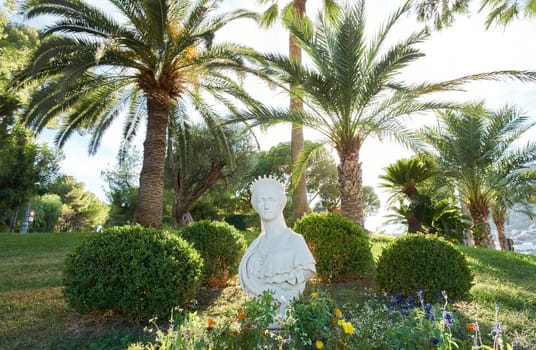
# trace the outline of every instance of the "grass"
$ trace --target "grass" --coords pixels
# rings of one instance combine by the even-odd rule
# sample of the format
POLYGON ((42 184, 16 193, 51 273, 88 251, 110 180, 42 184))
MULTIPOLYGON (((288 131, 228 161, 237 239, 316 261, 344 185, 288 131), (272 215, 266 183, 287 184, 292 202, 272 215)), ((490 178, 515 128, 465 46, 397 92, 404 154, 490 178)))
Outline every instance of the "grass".
MULTIPOLYGON (((0 234, 0 350, 17 349, 124 349, 131 343, 151 339, 151 335, 144 333, 145 324, 136 324, 118 316, 109 314, 80 315, 69 308, 64 301, 61 284, 63 263, 65 255, 92 233, 71 233, 67 234, 0 234)), ((510 341, 516 338, 523 340, 532 349, 536 349, 536 257, 516 253, 461 247, 475 273, 475 283, 471 291, 471 301, 455 305, 470 321, 478 320, 485 336, 495 321, 495 304, 499 306, 499 317, 510 341)), ((245 299, 236 278, 224 290, 212 289, 202 290, 198 296, 199 303, 195 308, 202 316, 220 318, 235 315, 240 303, 245 299)), ((331 285, 322 285, 316 280, 308 286, 308 290, 322 289, 328 291, 341 304, 357 304, 376 299, 378 294, 372 273, 359 280, 341 282, 331 285)), ((372 249, 375 256, 380 255, 382 247, 391 239, 384 236, 373 236, 372 249)))

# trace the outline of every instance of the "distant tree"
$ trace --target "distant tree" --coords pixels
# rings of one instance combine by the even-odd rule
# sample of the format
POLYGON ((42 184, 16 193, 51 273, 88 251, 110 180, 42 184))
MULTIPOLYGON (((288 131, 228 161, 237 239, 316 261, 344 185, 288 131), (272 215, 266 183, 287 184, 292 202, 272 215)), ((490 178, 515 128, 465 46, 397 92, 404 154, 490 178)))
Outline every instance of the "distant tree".
POLYGON ((136 147, 125 151, 122 155, 117 157, 117 163, 111 168, 102 171, 101 176, 106 183, 108 188, 105 193, 110 204, 110 211, 106 225, 111 226, 119 226, 127 224, 133 221, 139 185, 139 172, 141 167, 142 159, 136 147))
POLYGON ((336 165, 331 157, 328 159, 324 159, 314 162, 307 172, 307 191, 309 194, 309 203, 313 202, 318 197, 323 207, 330 211, 332 211, 339 206, 340 194, 338 187, 337 176, 337 169, 336 165))
MULTIPOLYGON (((33 52, 39 44, 39 33, 33 28, 26 26, 9 22, 4 14, 0 10, 0 116, 0 129, 5 129, 7 125, 12 125, 15 121, 14 116, 16 111, 25 100, 29 91, 34 87, 30 86, 17 92, 8 89, 8 85, 12 80, 15 72, 27 64, 33 52)), ((2 136, 0 130, 0 137, 2 136)))
POLYGON ((62 213, 62 209, 63 205, 60 197, 56 194, 44 194, 35 200, 32 206, 35 210, 35 214, 34 221, 31 228, 32 231, 41 232, 54 232, 59 219, 62 213))
POLYGON ((372 186, 363 186, 362 191, 363 191, 362 196, 362 201, 363 209, 365 217, 368 216, 373 215, 377 213, 380 207, 380 201, 372 186))
POLYGON ((50 149, 46 144, 40 145, 36 143, 34 134, 17 123, 10 129, 6 130, 6 134, 0 140, 0 214, 2 220, 9 220, 10 231, 14 232, 19 216, 24 210, 31 199, 46 187, 59 173, 61 160, 63 156, 60 152, 50 149))
MULTIPOLYGON (((302 156, 306 161, 301 160, 297 162, 297 166, 304 166, 306 170, 308 201, 309 204, 318 199, 323 208, 329 211, 334 211, 339 208, 340 202, 340 192, 338 182, 338 175, 337 166, 328 150, 322 144, 306 140, 302 156)), ((292 171, 289 161, 291 158, 291 145, 288 141, 276 145, 266 151, 259 151, 258 162, 252 174, 254 178, 261 176, 271 175, 276 177, 291 189, 292 171)), ((363 204, 366 215, 371 215, 379 209, 380 203, 379 199, 370 186, 364 186, 363 204)))
POLYGON ((61 215, 56 226, 56 230, 61 232, 84 231, 93 230, 98 226, 104 224, 107 218, 109 208, 105 203, 100 200, 92 193, 84 190, 85 184, 77 181, 73 176, 62 176, 49 186, 49 192, 56 194, 61 198, 62 204, 61 215))
POLYGON ((187 225, 189 211, 194 202, 213 187, 218 182, 244 174, 244 165, 246 169, 250 164, 244 153, 250 153, 252 149, 251 140, 241 130, 229 128, 208 127, 200 125, 190 125, 179 123, 170 128, 168 145, 167 168, 167 176, 169 183, 175 194, 172 213, 173 227, 187 225))

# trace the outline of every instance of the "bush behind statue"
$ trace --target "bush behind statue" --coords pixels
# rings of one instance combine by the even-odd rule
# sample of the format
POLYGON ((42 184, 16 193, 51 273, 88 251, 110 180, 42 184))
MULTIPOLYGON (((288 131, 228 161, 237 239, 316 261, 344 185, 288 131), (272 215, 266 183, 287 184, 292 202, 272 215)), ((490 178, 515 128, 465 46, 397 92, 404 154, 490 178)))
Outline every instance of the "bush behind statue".
POLYGON ((229 277, 236 274, 240 260, 246 249, 247 244, 241 233, 233 226, 224 222, 204 220, 190 224, 181 231, 181 237, 190 242, 201 255, 205 262, 203 273, 203 277, 209 286, 225 286, 229 277))
POLYGON ((198 252, 185 240, 164 232, 139 226, 112 227, 86 240, 66 258, 64 274, 64 293, 69 304, 78 311, 83 313, 95 311, 118 311, 137 319, 145 319, 155 316, 168 315, 175 306, 183 306, 190 301, 199 287, 203 265, 203 260, 198 252))
POLYGON ((434 302, 437 291, 446 291, 450 300, 462 300, 467 297, 472 284, 473 276, 464 255, 451 243, 437 236, 418 234, 409 234, 393 241, 383 249, 382 253, 377 263, 376 276, 379 287, 391 294, 400 293, 405 296, 415 295, 416 290, 423 290, 428 302, 434 302))
POLYGON ((316 261, 316 267, 317 273, 322 279, 327 281, 354 274, 366 272, 373 266, 373 257, 371 251, 371 245, 368 237, 364 230, 340 215, 332 213, 309 214, 297 221, 294 227, 294 231, 303 235, 316 261))

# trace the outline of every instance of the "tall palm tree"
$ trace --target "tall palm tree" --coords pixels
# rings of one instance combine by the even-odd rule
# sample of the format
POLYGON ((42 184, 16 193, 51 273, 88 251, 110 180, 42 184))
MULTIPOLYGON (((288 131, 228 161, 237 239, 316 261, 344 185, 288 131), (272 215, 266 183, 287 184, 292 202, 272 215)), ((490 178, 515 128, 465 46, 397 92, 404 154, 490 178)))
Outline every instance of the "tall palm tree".
MULTIPOLYGON (((305 172, 299 178, 294 185, 292 193, 293 202, 293 219, 297 220, 307 212, 308 206, 305 172)), ((297 163, 299 158, 300 153, 304 148, 304 141, 303 126, 298 123, 292 123, 291 136, 291 161, 293 165, 297 163)), ((271 4, 265 12, 261 22, 262 26, 269 26, 274 23, 279 13, 279 0, 258 0, 262 4, 267 3, 271 4)), ((301 19, 305 18, 307 0, 291 0, 284 8, 283 15, 289 11, 293 11, 295 16, 301 19)), ((289 33, 289 58, 299 63, 303 62, 301 50, 297 43, 296 37, 291 33, 289 33)), ((292 93, 290 96, 290 109, 295 110, 303 110, 303 102, 292 93)), ((325 9, 332 11, 336 8, 334 0, 323 0, 325 9)), ((291 86, 289 89, 294 90, 295 86, 291 86)))
POLYGON ((172 103, 188 100, 201 111, 209 105, 201 96, 207 92, 232 110, 231 97, 247 102, 252 101, 234 80, 232 72, 243 72, 249 70, 243 65, 245 56, 251 53, 249 49, 230 44, 212 44, 215 32, 234 19, 254 16, 250 12, 239 10, 221 14, 212 14, 217 4, 217 0, 182 1, 178 0, 109 0, 110 7, 105 11, 80 0, 27 0, 22 7, 27 18, 51 14, 57 20, 44 31, 46 38, 37 50, 29 67, 19 78, 23 83, 36 82, 41 86, 32 96, 25 117, 26 124, 37 130, 42 130, 52 119, 59 118, 61 126, 56 138, 56 143, 62 146, 74 130, 87 129, 92 135, 88 152, 94 153, 111 122, 124 112, 127 119, 122 137, 128 142, 135 136, 142 120, 146 121, 143 164, 140 177, 140 188, 136 206, 135 221, 145 226, 161 227, 164 166, 168 120, 172 103), (109 13, 118 13, 114 18, 109 13))
POLYGON ((289 20, 289 30, 296 36, 299 45, 310 58, 310 64, 301 64, 282 55, 268 54, 266 58, 270 63, 266 70, 282 81, 296 86, 295 93, 310 107, 302 112, 260 107, 245 114, 243 118, 261 123, 296 122, 316 130, 325 136, 338 153, 340 162, 338 166, 339 186, 341 193, 341 213, 361 226, 364 220, 361 202, 362 173, 360 151, 363 144, 369 137, 389 137, 408 144, 414 139, 411 132, 403 123, 402 118, 408 114, 454 106, 452 104, 420 99, 426 95, 455 88, 468 81, 479 79, 499 79, 506 76, 523 80, 533 80, 536 76, 533 72, 501 72, 477 74, 435 84, 425 83, 417 85, 408 85, 395 79, 404 67, 423 56, 416 46, 428 37, 424 29, 389 47, 385 45, 393 27, 410 8, 409 1, 394 13, 371 39, 365 35, 366 20, 364 0, 359 0, 351 5, 347 4, 329 18, 322 14, 318 15, 318 24, 314 26, 310 21, 295 16, 289 20))
POLYGON ((530 141, 523 147, 518 147, 517 143, 526 131, 536 124, 536 121, 531 121, 516 108, 507 106, 495 112, 487 111, 481 102, 458 112, 448 111, 438 113, 439 123, 436 127, 427 127, 421 131, 423 139, 429 146, 429 150, 437 159, 439 166, 454 184, 468 210, 473 222, 473 234, 476 245, 484 247, 494 247, 489 225, 490 211, 494 205, 500 203, 501 197, 506 191, 521 193, 527 189, 526 174, 534 170, 536 158, 536 143, 530 141))

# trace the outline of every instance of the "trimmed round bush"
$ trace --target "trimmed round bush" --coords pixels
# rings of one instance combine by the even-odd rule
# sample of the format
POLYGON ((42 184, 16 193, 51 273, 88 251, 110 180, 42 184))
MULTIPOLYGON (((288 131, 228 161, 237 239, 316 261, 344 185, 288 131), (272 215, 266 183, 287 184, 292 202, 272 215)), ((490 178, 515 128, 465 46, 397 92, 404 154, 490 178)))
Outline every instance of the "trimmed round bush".
POLYGON ((165 232, 136 225, 110 228, 86 240, 66 258, 64 274, 64 293, 68 302, 73 308, 82 313, 97 311, 118 311, 137 319, 145 319, 155 316, 168 315, 175 306, 183 306, 190 301, 199 287, 202 274, 203 260, 198 252, 185 240, 165 232))
POLYGON ((430 302, 436 301, 436 294, 441 291, 446 291, 450 300, 462 300, 467 297, 472 284, 473 276, 464 255, 451 243, 438 236, 418 234, 408 234, 393 241, 383 249, 382 253, 377 263, 376 274, 377 283, 381 289, 390 294, 399 293, 407 297, 414 294, 419 290, 423 290, 426 299, 430 302))
POLYGON ((349 220, 337 214, 331 213, 321 213, 319 214, 311 214, 303 217, 297 221, 294 227, 294 231, 303 235, 316 261, 316 265, 317 275, 324 280, 328 281, 350 276, 368 271, 373 265, 373 259, 371 251, 371 245, 368 237, 364 230, 349 220))
POLYGON ((225 222, 202 220, 191 224, 184 228, 181 233, 182 237, 193 245, 197 251, 199 251, 205 262, 203 273, 203 277, 206 283, 210 286, 225 286, 229 277, 237 273, 239 263, 246 249, 247 244, 241 233, 233 226, 225 222))

